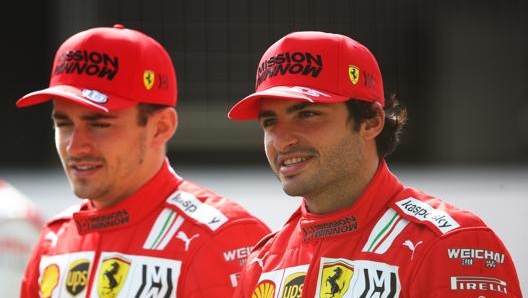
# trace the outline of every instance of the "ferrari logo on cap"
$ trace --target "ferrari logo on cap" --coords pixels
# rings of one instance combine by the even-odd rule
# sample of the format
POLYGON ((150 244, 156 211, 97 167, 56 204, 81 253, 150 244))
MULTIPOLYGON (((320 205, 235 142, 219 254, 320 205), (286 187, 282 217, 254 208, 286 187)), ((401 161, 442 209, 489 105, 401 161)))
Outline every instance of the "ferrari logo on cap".
POLYGON ((150 70, 145 70, 143 76, 143 82, 146 89, 149 90, 153 87, 155 80, 155 76, 154 72, 150 70))
POLYGON ((358 67, 353 65, 349 65, 348 70, 349 78, 351 82, 355 85, 359 80, 360 72, 358 67))

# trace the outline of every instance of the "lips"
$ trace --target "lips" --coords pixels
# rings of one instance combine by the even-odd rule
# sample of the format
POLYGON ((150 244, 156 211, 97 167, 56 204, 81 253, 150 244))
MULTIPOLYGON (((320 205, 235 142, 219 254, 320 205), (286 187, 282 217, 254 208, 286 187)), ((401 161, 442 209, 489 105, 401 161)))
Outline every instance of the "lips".
POLYGON ((298 174, 307 166, 309 162, 313 157, 309 155, 298 155, 294 156, 290 155, 291 156, 283 156, 278 158, 279 172, 282 176, 286 177, 291 176, 298 174))
POLYGON ((70 171, 75 177, 84 178, 88 177, 95 174, 98 170, 102 168, 102 165, 98 163, 78 162, 68 163, 68 169, 69 167, 70 171))

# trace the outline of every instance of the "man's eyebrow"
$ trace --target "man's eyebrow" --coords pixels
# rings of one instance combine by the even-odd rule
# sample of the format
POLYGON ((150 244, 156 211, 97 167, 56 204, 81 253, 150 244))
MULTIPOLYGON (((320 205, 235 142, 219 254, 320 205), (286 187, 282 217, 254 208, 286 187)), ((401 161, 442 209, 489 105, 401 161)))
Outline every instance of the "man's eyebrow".
MULTIPOLYGON (((323 107, 326 105, 324 104, 318 103, 304 102, 300 102, 302 103, 295 104, 288 107, 287 108, 285 113, 290 114, 300 110, 302 110, 309 107, 323 107)), ((274 116, 276 114, 275 113, 271 111, 264 110, 259 113, 258 118, 274 116)))
MULTIPOLYGON (((117 116, 104 113, 89 113, 91 114, 86 114, 81 116, 81 119, 87 121, 95 121, 103 119, 114 119, 118 118, 117 116)), ((55 119, 69 119, 69 118, 65 113, 57 112, 53 112, 52 114, 52 118, 55 119)))
POLYGON ((259 119, 267 117, 271 117, 275 115, 275 113, 270 111, 260 111, 257 117, 259 119))
POLYGON ((308 107, 313 107, 321 104, 319 104, 307 102, 304 102, 290 106, 286 109, 286 111, 288 114, 304 109, 308 107))

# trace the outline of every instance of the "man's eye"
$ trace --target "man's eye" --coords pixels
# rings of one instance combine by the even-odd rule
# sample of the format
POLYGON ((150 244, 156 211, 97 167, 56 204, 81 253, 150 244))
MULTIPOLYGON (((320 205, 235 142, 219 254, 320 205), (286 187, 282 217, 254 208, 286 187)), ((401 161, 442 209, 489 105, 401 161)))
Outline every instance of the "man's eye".
POLYGON ((56 121, 58 122, 54 122, 53 125, 53 126, 58 128, 59 127, 64 127, 72 124, 70 122, 60 121, 56 121))
POLYGON ((300 117, 309 117, 314 116, 319 114, 313 111, 307 110, 302 110, 304 111, 300 111, 299 114, 300 117))
POLYGON ((261 119, 260 123, 262 127, 268 127, 274 124, 277 121, 273 118, 265 118, 261 119))
POLYGON ((93 123, 92 126, 98 128, 106 128, 112 126, 108 123, 93 123))

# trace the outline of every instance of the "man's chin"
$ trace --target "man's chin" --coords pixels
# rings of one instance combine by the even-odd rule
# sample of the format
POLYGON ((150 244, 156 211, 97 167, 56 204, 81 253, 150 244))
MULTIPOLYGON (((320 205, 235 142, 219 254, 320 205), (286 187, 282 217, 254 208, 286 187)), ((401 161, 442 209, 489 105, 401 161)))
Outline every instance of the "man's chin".
POLYGON ((302 196, 304 193, 299 187, 297 184, 290 182, 285 183, 285 182, 281 180, 283 190, 287 195, 292 196, 302 196))
POLYGON ((95 194, 94 189, 94 188, 90 186, 86 183, 72 183, 71 186, 72 184, 73 193, 78 197, 83 199, 86 198, 93 198, 95 194))

